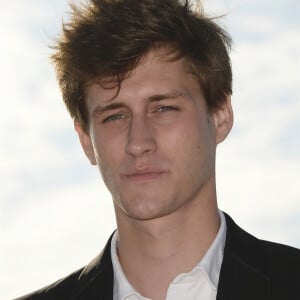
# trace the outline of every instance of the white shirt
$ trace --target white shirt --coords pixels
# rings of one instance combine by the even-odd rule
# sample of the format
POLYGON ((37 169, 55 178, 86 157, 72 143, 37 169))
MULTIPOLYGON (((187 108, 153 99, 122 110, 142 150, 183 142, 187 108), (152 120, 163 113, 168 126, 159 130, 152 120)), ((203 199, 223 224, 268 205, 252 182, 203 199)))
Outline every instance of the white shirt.
MULTIPOLYGON (((195 266, 191 272, 179 274, 170 284, 167 293, 166 300, 191 300, 195 299, 208 300, 215 300, 216 298, 220 272, 222 262, 226 237, 226 222, 223 212, 219 211, 220 219, 221 221, 219 230, 214 240, 208 250, 199 263, 195 266)), ((152 300, 144 297, 137 292, 128 281, 122 270, 117 254, 117 249, 118 233, 116 231, 112 238, 111 247, 111 254, 114 273, 114 278, 113 299, 116 300, 152 300)))

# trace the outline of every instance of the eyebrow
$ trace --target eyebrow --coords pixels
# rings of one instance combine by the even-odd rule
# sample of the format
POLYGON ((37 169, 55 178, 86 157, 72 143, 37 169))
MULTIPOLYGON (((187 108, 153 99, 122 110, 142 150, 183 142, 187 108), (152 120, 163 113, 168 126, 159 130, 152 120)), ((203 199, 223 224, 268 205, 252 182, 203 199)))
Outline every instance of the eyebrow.
MULTIPOLYGON (((159 94, 155 94, 145 99, 149 101, 150 102, 157 102, 169 99, 175 99, 182 96, 184 96, 187 94, 184 92, 178 92, 180 91, 176 92, 167 93, 159 94)), ((122 108, 126 107, 126 105, 124 103, 120 102, 116 102, 105 105, 100 105, 96 106, 92 113, 94 115, 105 113, 105 112, 122 108)))
POLYGON ((185 92, 181 92, 177 91, 175 92, 167 93, 163 94, 159 94, 153 95, 148 98, 150 102, 156 102, 168 99, 174 99, 183 96, 187 95, 186 94, 185 92))
POLYGON ((101 114, 108 111, 115 110, 117 109, 126 107, 127 106, 120 102, 115 102, 117 103, 112 103, 104 106, 98 105, 95 107, 92 113, 94 115, 101 114))

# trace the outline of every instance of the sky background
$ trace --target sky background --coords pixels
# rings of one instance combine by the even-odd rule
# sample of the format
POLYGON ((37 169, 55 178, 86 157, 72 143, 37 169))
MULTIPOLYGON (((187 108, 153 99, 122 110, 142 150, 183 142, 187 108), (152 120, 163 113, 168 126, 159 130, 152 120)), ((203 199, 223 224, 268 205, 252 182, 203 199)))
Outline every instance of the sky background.
MULTIPOLYGON (((0 59, 1 107, 0 130, 0 271, 0 299, 11 299, 48 284, 88 263, 102 248, 116 225, 110 196, 101 180, 96 167, 90 166, 81 149, 70 118, 62 102, 53 68, 49 62, 50 51, 49 46, 60 31, 62 18, 67 16, 67 1, 61 0, 12 0, 8 1, 0 0, 0 59)), ((217 181, 218 199, 220 208, 230 214, 240 226, 258 237, 300 247, 300 78, 300 2, 296 0, 205 0, 203 5, 209 14, 227 14, 220 22, 232 35, 234 43, 231 55, 234 75, 233 106, 235 114, 235 125, 228 139, 217 150, 217 181)))

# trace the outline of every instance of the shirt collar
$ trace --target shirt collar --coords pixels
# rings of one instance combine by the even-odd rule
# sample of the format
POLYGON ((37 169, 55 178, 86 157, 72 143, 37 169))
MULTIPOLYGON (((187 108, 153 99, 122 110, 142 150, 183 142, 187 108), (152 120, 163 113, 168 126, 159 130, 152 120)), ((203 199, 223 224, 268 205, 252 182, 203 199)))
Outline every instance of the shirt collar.
POLYGON ((220 221, 220 225, 219 230, 214 240, 205 254, 200 261, 194 268, 193 270, 198 269, 202 269, 206 274, 214 287, 217 289, 218 284, 219 280, 219 276, 223 259, 225 243, 226 239, 226 222, 225 217, 223 212, 219 210, 220 221))
POLYGON ((114 285, 113 289, 114 299, 123 299, 133 294, 138 294, 138 293, 132 286, 128 281, 121 267, 117 253, 118 235, 118 231, 115 231, 112 238, 111 243, 111 255, 114 274, 114 285))
MULTIPOLYGON (((217 289, 221 267, 223 259, 224 250, 226 237, 226 222, 225 217, 223 212, 219 210, 220 222, 220 227, 218 232, 214 240, 210 246, 206 253, 197 265, 193 268, 192 272, 200 268, 207 276, 214 288, 217 289)), ((114 299, 124 299, 130 295, 134 294, 139 295, 142 299, 146 299, 141 296, 132 286, 128 281, 122 269, 118 257, 117 252, 118 234, 117 230, 112 237, 111 246, 111 254, 112 262, 114 273, 114 299)))

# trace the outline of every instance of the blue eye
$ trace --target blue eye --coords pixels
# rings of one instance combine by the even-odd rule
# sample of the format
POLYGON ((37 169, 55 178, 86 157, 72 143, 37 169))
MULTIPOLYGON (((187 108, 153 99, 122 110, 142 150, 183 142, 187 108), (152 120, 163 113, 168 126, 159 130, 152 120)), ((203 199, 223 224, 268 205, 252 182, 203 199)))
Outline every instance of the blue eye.
POLYGON ((103 120, 103 123, 111 122, 114 121, 119 120, 124 118, 124 115, 120 114, 116 114, 109 116, 103 120))
POLYGON ((165 112, 175 110, 177 110, 177 108, 172 106, 162 106, 158 108, 158 111, 161 112, 165 112))

